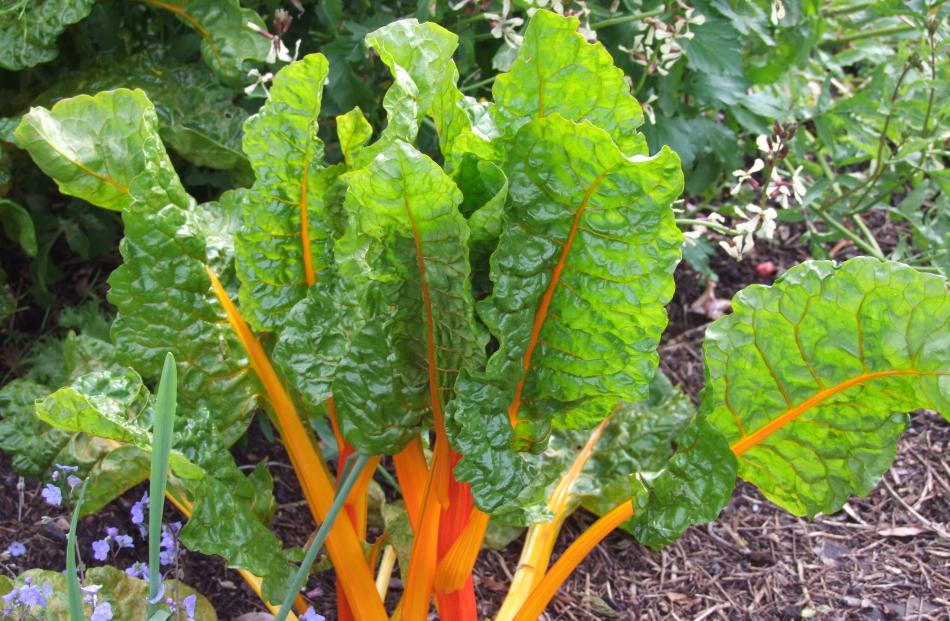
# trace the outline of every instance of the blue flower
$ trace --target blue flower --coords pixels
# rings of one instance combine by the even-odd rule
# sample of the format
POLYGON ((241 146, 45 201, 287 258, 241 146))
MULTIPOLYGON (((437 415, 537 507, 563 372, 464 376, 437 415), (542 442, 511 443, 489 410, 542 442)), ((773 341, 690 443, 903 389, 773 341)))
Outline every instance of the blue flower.
POLYGON ((139 525, 144 523, 145 515, 145 510, 148 504, 149 500, 148 492, 145 492, 140 500, 134 503, 131 509, 131 520, 133 524, 139 525))
POLYGON ((149 569, 147 563, 137 561, 125 570, 125 572, 128 576, 146 579, 149 575, 149 569))
POLYGON ((56 506, 60 506, 62 503, 62 491, 58 486, 48 483, 45 486, 41 492, 42 496, 49 505, 56 506))
POLYGON ((107 558, 111 548, 108 538, 97 540, 92 543, 93 557, 98 561, 105 561, 107 558))
POLYGON ((315 612, 312 607, 308 607, 307 609, 300 618, 300 621, 326 621, 325 617, 315 612))
POLYGON ((120 534, 113 537, 113 540, 116 544, 118 548, 134 548, 133 540, 132 537, 126 534, 120 534))
POLYGON ((195 594, 192 594, 187 596, 182 600, 182 604, 188 621, 194 621, 196 611, 197 597, 195 594))
POLYGON ((111 604, 107 602, 97 604, 90 618, 90 621, 110 621, 113 617, 113 612, 111 604))
POLYGON ((71 466, 60 464, 55 464, 56 467, 66 473, 78 472, 78 466, 71 466))
POLYGON ((22 556, 26 554, 27 550, 24 544, 18 541, 14 541, 9 544, 6 550, 7 554, 8 554, 12 557, 17 557, 22 556))

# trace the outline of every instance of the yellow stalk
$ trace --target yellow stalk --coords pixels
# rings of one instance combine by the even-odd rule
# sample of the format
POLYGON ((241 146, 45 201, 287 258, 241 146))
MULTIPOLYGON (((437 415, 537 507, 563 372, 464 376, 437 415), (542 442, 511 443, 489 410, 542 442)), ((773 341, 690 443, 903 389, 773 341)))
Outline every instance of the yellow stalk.
POLYGON ((395 548, 391 545, 385 545, 376 580, 376 587, 381 599, 385 600, 391 580, 391 576, 396 562, 396 555, 395 548))
POLYGON ((635 513, 632 503, 628 500, 619 505, 600 518, 577 539, 569 547, 532 591, 523 605, 514 617, 514 621, 537 621, 562 584, 588 554, 595 547, 611 532, 635 513))
MULTIPOLYGON (((252 366, 263 386, 279 423, 280 433, 314 519, 320 524, 329 510, 335 494, 335 485, 325 462, 310 440, 310 436, 303 424, 289 395, 283 386, 260 344, 244 320, 210 267, 205 267, 217 298, 225 311, 230 325, 246 350, 252 366)), ((354 525, 348 517, 343 516, 335 521, 326 541, 327 550, 357 621, 384 621, 388 617, 378 596, 372 574, 368 568, 354 525)))
POLYGON ((571 491, 593 453, 594 448, 611 417, 607 417, 593 431, 584 447, 577 455, 569 470, 563 475, 548 498, 547 509, 553 516, 550 521, 534 524, 529 528, 516 571, 505 599, 496 617, 496 621, 511 621, 542 578, 548 566, 557 537, 564 521, 572 509, 571 491))

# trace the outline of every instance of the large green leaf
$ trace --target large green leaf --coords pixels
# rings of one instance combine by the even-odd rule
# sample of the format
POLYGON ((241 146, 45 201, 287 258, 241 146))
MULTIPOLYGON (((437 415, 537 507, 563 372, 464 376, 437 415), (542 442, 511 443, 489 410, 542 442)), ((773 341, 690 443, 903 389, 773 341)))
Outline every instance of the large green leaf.
POLYGON ((248 27, 249 22, 262 30, 267 30, 264 22, 255 11, 241 7, 239 0, 145 0, 147 4, 157 9, 169 11, 201 37, 201 53, 204 60, 222 80, 232 84, 239 84, 246 79, 249 61, 263 62, 266 58, 271 45, 270 40, 248 27))
POLYGON ((225 170, 237 169, 242 176, 250 173, 249 165, 241 150, 242 126, 248 115, 242 108, 234 103, 234 90, 221 84, 210 70, 199 64, 169 66, 170 60, 150 51, 145 53, 85 72, 74 78, 59 80, 39 97, 33 105, 50 105, 62 98, 81 93, 90 93, 122 87, 143 89, 154 105, 158 116, 160 136, 177 153, 196 165, 225 170))
POLYGON ((15 71, 53 60, 57 56, 56 39, 68 26, 84 19, 92 9, 94 0, 19 0, 5 3, 0 9, 0 68, 15 71))
POLYGON ((44 475, 70 436, 66 433, 51 428, 37 419, 33 412, 33 405, 35 401, 49 394, 49 388, 31 381, 19 379, 8 383, 0 389, 0 448, 11 460, 13 470, 18 473, 34 477, 40 477, 44 475))
POLYGON ((920 273, 904 265, 857 257, 838 266, 828 261, 813 261, 790 269, 773 287, 750 286, 733 299, 734 313, 708 327, 704 349, 707 384, 702 396, 702 408, 711 423, 724 434, 739 459, 739 476, 757 485, 766 497, 796 514, 812 515, 837 511, 852 494, 868 494, 894 459, 897 439, 906 425, 906 411, 929 407, 950 418, 950 299, 944 279, 920 273))
POLYGON ((499 128, 508 139, 512 138, 521 126, 534 118, 540 118, 556 113, 568 119, 577 121, 586 120, 607 131, 625 154, 647 154, 646 140, 637 130, 644 123, 641 107, 632 95, 621 70, 615 67, 608 51, 600 43, 590 44, 577 31, 579 20, 574 17, 566 18, 545 10, 539 10, 532 17, 516 59, 509 73, 499 75, 492 86, 496 105, 493 109, 499 128))
POLYGON ((508 468, 515 467, 511 449, 509 417, 518 421, 516 447, 530 450, 543 443, 552 423, 566 427, 588 428, 605 416, 618 400, 643 400, 657 365, 656 345, 666 324, 665 303, 670 299, 681 239, 670 205, 683 189, 678 157, 666 148, 652 158, 626 158, 605 131, 586 122, 576 123, 554 115, 525 124, 515 139, 507 164, 511 205, 506 214, 506 227, 491 260, 492 296, 479 305, 480 314, 500 345, 489 361, 486 378, 464 377, 459 381, 459 398, 452 408, 455 430, 452 440, 464 457, 455 474, 473 485, 480 507, 496 507, 517 490, 511 486, 520 479, 498 472, 498 459, 508 468))
POLYGON ((389 124, 383 135, 410 141, 415 137, 422 116, 430 115, 433 119, 446 169, 451 172, 465 153, 472 153, 486 159, 497 159, 499 146, 490 142, 496 133, 483 106, 472 98, 463 96, 457 86, 459 73, 452 57, 458 45, 458 36, 433 23, 420 23, 414 19, 405 19, 394 22, 367 35, 366 44, 375 50, 394 76, 394 81, 383 102, 389 115, 389 124))
POLYGON ((307 288, 316 282, 332 260, 332 238, 325 214, 324 196, 329 185, 339 171, 338 167, 327 169, 323 163, 323 144, 317 136, 322 94, 328 71, 327 61, 322 55, 312 54, 282 69, 275 77, 268 101, 245 125, 244 149, 257 176, 256 182, 244 199, 244 224, 237 242, 237 265, 241 282, 240 299, 243 315, 256 330, 273 330, 279 326, 288 310, 305 296, 307 288))
POLYGON ((398 452, 417 433, 424 414, 448 401, 458 370, 481 363, 483 345, 476 331, 470 286, 467 245, 469 230, 457 207, 463 196, 450 178, 430 159, 403 142, 396 142, 366 167, 347 174, 347 210, 351 216, 351 227, 335 248, 339 281, 334 292, 317 292, 292 313, 291 329, 283 333, 274 355, 313 407, 332 393, 343 432, 354 447, 369 454, 398 452))
MULTIPOLYGON (((133 179, 146 168, 146 157, 156 158, 152 164, 157 168, 171 168, 171 164, 163 150, 152 149, 146 152, 145 142, 158 137, 158 120, 154 108, 142 91, 118 89, 93 96, 82 95, 60 101, 50 109, 34 108, 23 117, 15 132, 17 144, 28 151, 38 166, 56 181, 61 192, 78 197, 100 207, 119 211, 129 206, 133 199, 129 189, 133 179)), ((185 194, 176 177, 173 181, 178 187, 169 189, 178 194, 185 194)))
MULTIPOLYGON (((151 435, 148 430, 151 413, 151 397, 140 376, 129 368, 123 372, 108 371, 94 372, 80 377, 71 386, 63 388, 36 402, 36 414, 40 420, 65 431, 86 433, 136 447, 143 450, 151 450, 151 435)), ((173 451, 170 456, 171 465, 178 476, 186 478, 201 478, 204 472, 179 453, 173 451)))

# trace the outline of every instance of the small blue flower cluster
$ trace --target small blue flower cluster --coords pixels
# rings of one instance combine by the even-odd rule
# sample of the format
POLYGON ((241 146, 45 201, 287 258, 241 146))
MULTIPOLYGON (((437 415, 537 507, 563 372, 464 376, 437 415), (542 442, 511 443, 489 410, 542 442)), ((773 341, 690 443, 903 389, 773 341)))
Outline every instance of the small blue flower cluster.
POLYGON ((112 550, 112 546, 115 545, 115 551, 125 548, 133 549, 134 545, 132 537, 123 533, 119 533, 117 528, 111 527, 105 529, 106 536, 102 539, 92 542, 93 557, 99 561, 105 561, 112 550))
POLYGON ((103 585, 88 585, 81 588, 85 595, 85 602, 91 606, 93 611, 89 621, 110 621, 113 617, 113 612, 112 605, 106 601, 100 601, 98 597, 98 593, 101 589, 103 585))
POLYGON ((47 503, 52 506, 61 506, 63 502, 63 493, 64 489, 62 485, 64 479, 70 496, 78 486, 82 484, 82 480, 74 474, 79 467, 56 464, 51 476, 52 482, 45 485, 41 492, 42 496, 47 503))
POLYGON ((23 579, 23 583, 17 586, 2 597, 3 607, 1 616, 5 618, 23 618, 34 608, 42 608, 46 606, 47 600, 52 594, 53 590, 50 583, 46 582, 41 586, 36 586, 28 575, 23 579))
POLYGON ((306 611, 300 616, 300 621, 326 621, 325 617, 315 612, 312 607, 308 607, 306 611))

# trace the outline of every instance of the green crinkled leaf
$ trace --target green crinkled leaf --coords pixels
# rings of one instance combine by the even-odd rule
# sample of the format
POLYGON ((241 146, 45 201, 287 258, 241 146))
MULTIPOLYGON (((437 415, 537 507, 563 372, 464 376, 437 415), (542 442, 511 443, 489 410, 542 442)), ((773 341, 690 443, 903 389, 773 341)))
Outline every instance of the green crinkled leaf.
MULTIPOLYGON (((93 96, 82 95, 60 101, 50 109, 34 108, 23 117, 15 132, 18 145, 28 151, 41 170, 56 181, 61 192, 78 197, 100 207, 121 212, 133 202, 130 186, 134 178, 146 168, 145 158, 153 156, 155 168, 172 168, 164 149, 146 151, 145 142, 158 137, 158 121, 154 108, 141 90, 116 89, 93 96)), ((178 186, 169 190, 181 194, 185 193, 176 177, 173 182, 178 186)))
POLYGON ((242 313, 255 330, 272 330, 278 327, 287 311, 305 296, 307 288, 319 279, 332 260, 332 234, 325 215, 324 194, 339 171, 338 167, 327 169, 323 163, 323 143, 317 138, 318 118, 328 66, 323 55, 311 54, 277 72, 269 98, 259 113, 249 119, 245 126, 244 149, 257 176, 256 182, 243 201, 244 224, 237 241, 237 266, 241 282, 240 297, 242 313))
POLYGON ((628 155, 648 153, 646 139, 637 131, 643 122, 642 110, 624 80, 623 72, 615 66, 609 53, 600 43, 590 44, 577 31, 579 20, 575 17, 566 18, 545 10, 538 10, 530 21, 516 59, 510 72, 498 76, 493 85, 494 111, 497 125, 505 137, 511 139, 524 124, 535 118, 540 118, 557 113, 565 118, 576 121, 586 120, 607 131, 622 151, 628 155))
POLYGON ((182 543, 190 549, 206 554, 223 556, 231 567, 241 567, 263 578, 263 597, 270 601, 281 601, 289 588, 296 568, 288 562, 279 539, 252 513, 236 499, 231 484, 212 477, 206 477, 194 489, 196 499, 190 519, 181 532, 182 543))
POLYGON ((474 286, 478 289, 484 289, 486 294, 491 288, 487 278, 489 268, 488 259, 495 248, 503 227, 504 210, 508 194, 508 181, 503 171, 494 163, 482 160, 471 154, 465 154, 452 177, 463 193, 463 201, 459 208, 468 220, 471 236, 469 241, 470 249, 470 259, 475 281, 474 286))
POLYGON ((453 182, 433 161, 405 143, 398 142, 374 159, 368 167, 346 174, 348 189, 346 206, 352 218, 350 231, 339 240, 335 249, 343 294, 359 303, 341 318, 341 328, 347 340, 346 351, 338 363, 332 389, 340 423, 349 443, 366 454, 392 453, 399 450, 417 433, 422 414, 434 405, 429 394, 436 394, 442 405, 451 398, 451 390, 459 369, 479 364, 484 346, 476 328, 470 287, 467 245, 469 230, 457 207, 463 197, 453 182), (438 385, 430 386, 430 371, 438 385))
POLYGON ((44 475, 69 437, 67 433, 51 428, 36 417, 33 412, 33 403, 49 394, 49 389, 45 386, 26 380, 13 380, 0 389, 0 449, 11 459, 13 471, 27 476, 40 477, 44 475))
POLYGON ((945 279, 920 273, 904 265, 857 257, 838 266, 829 261, 812 261, 792 268, 772 287, 754 285, 740 292, 733 300, 733 313, 708 327, 704 349, 707 383, 702 396, 702 411, 725 436, 739 458, 739 476, 757 485, 765 496, 794 513, 809 516, 837 511, 852 494, 868 494, 894 459, 897 439, 907 423, 905 412, 920 408, 935 409, 950 418, 950 297, 945 279))
MULTIPOLYGON (((129 368, 122 372, 103 371, 90 373, 79 378, 71 386, 63 388, 36 402, 36 414, 40 420, 64 431, 85 433, 136 447, 143 450, 150 450, 152 436, 148 430, 151 413, 150 395, 140 376, 129 368)), ((178 452, 172 451, 170 458, 171 467, 177 476, 185 478, 201 478, 205 473, 178 452)))
POLYGON ((84 19, 92 9, 94 0, 30 0, 19 2, 6 2, 0 11, 0 68, 17 71, 53 60, 58 54, 56 40, 67 27, 84 19))
POLYGON ((73 79, 60 80, 38 98, 38 104, 49 105, 60 99, 79 93, 90 93, 122 87, 143 89, 155 106, 161 137, 179 155, 196 165, 225 170, 236 169, 240 175, 250 175, 249 165, 241 149, 242 126, 248 115, 242 108, 234 103, 234 91, 220 83, 209 69, 199 64, 189 64, 168 67, 170 61, 150 51, 119 62, 90 70, 73 79))
POLYGON ((18 243, 25 253, 33 258, 37 252, 37 245, 35 229, 29 212, 17 203, 0 197, 0 226, 8 239, 18 243))
POLYGON ((723 436, 704 420, 699 417, 674 438, 675 451, 661 471, 639 473, 632 487, 641 489, 633 492, 636 514, 622 526, 642 543, 655 549, 676 541, 690 525, 714 521, 731 498, 736 476, 736 460, 723 436))
POLYGON ((205 62, 222 80, 232 84, 239 84, 246 79, 249 61, 264 62, 272 45, 269 40, 246 25, 250 23, 265 31, 267 26, 255 11, 241 7, 239 0, 145 0, 148 5, 157 9, 169 11, 201 37, 201 53, 205 62))
MULTIPOLYGON (((509 416, 518 417, 517 449, 532 449, 543 443, 552 424, 576 428, 590 427, 605 416, 618 400, 642 400, 657 366, 656 346, 667 321, 664 306, 673 292, 672 273, 679 259, 681 238, 670 205, 683 189, 678 157, 666 148, 652 158, 627 159, 605 131, 586 122, 576 123, 554 115, 525 124, 514 141, 506 169, 510 186, 510 206, 506 212, 506 225, 491 261, 492 296, 479 304, 479 312, 500 346, 487 363, 488 378, 463 378, 457 387, 460 397, 452 409, 456 427, 453 442, 464 456, 455 473, 478 490, 484 481, 495 480, 508 493, 518 494, 495 469, 510 433, 509 416)), ((475 495, 482 509, 506 500, 475 495)), ((504 457, 504 466, 510 468, 516 457, 504 457)))
POLYGON ((497 134, 479 105, 473 98, 463 96, 457 86, 459 73, 452 56, 458 45, 458 37, 435 23, 420 23, 414 19, 404 19, 392 23, 369 34, 366 38, 367 45, 375 50, 394 76, 394 82, 383 101, 389 116, 389 124, 383 135, 410 141, 415 137, 422 116, 432 116, 447 171, 452 171, 465 153, 472 153, 485 159, 499 159, 499 146, 490 141, 497 134))
POLYGON ((356 107, 346 113, 336 117, 337 135, 344 158, 348 166, 353 166, 358 160, 360 149, 368 143, 373 133, 373 129, 360 108, 356 107))

